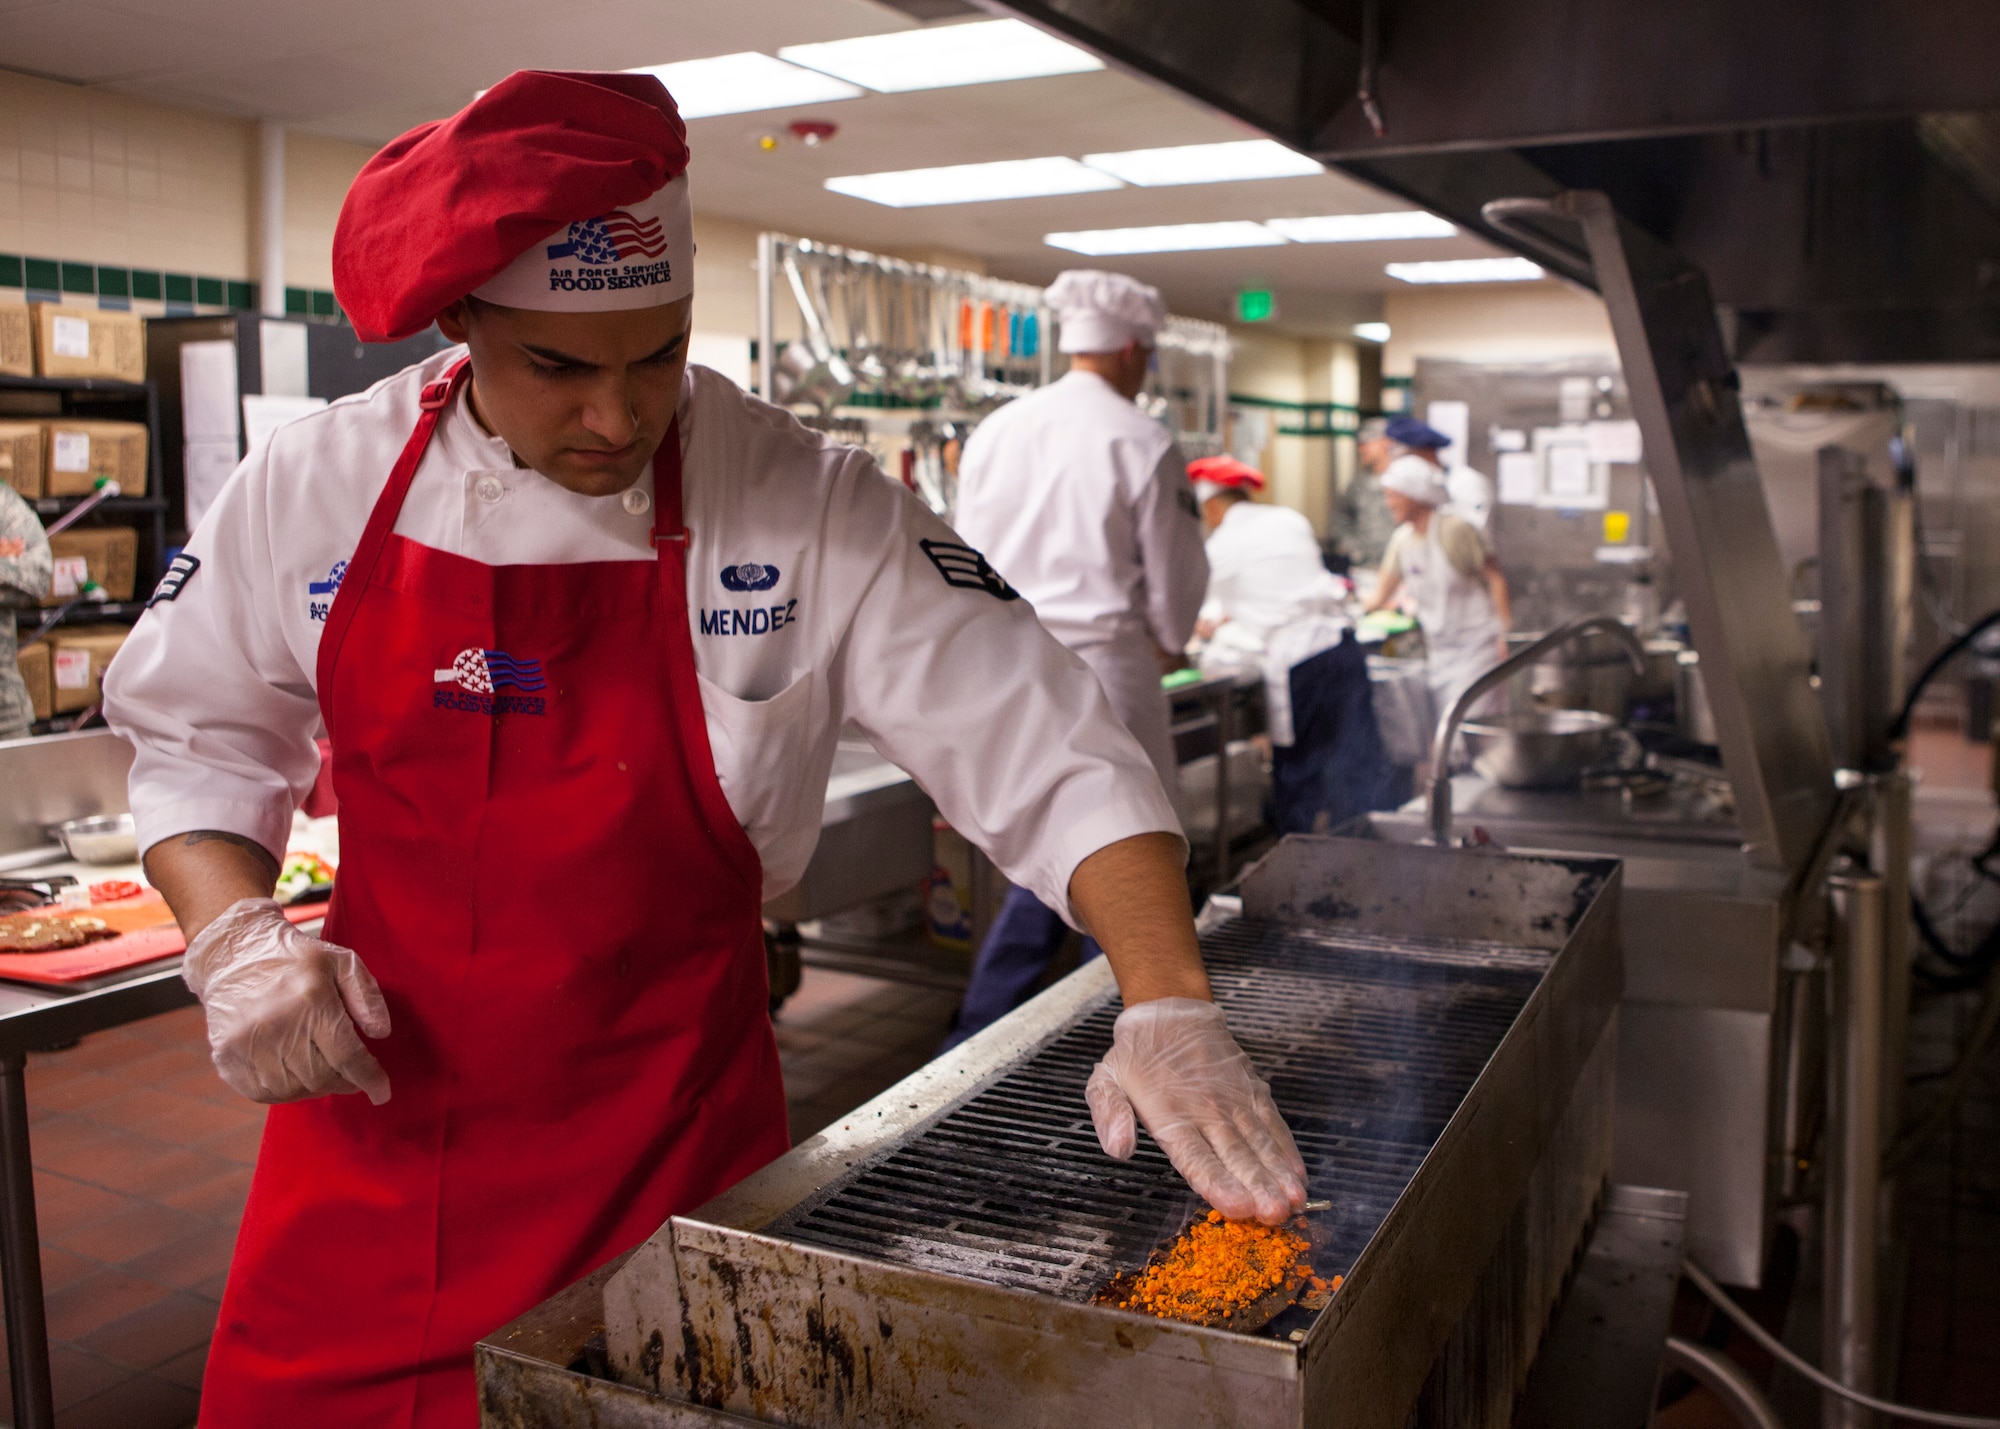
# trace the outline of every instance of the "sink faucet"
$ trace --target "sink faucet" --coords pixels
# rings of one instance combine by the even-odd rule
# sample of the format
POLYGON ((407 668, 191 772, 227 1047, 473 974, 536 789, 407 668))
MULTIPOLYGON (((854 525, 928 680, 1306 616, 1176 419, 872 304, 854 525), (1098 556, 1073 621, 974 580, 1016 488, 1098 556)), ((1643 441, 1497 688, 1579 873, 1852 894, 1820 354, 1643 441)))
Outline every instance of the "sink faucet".
POLYGON ((1439 847, 1449 847, 1453 814, 1449 755, 1459 730, 1476 702, 1519 670, 1538 661, 1550 651, 1598 630, 1611 634, 1621 641, 1637 673, 1644 673, 1646 656, 1644 646, 1627 626, 1610 617, 1593 617, 1566 624, 1504 659, 1476 678, 1439 722, 1431 749, 1431 776, 1428 791, 1428 819, 1432 842, 1439 847))

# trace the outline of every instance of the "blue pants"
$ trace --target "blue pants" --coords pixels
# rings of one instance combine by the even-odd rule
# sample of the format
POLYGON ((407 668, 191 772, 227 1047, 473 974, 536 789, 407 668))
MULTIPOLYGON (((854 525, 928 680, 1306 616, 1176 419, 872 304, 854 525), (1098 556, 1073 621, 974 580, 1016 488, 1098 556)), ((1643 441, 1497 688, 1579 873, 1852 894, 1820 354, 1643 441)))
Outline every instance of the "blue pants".
MULTIPOLYGON (((1062 947, 1069 928, 1059 915, 1022 888, 1011 886, 980 950, 954 1026, 940 1050, 949 1050, 1025 1002, 1062 947)), ((1086 962, 1102 954, 1094 939, 1085 938, 1082 957, 1086 962)))
POLYGON ((1325 833, 1360 813, 1397 807, 1409 795, 1407 772, 1390 765, 1376 720, 1365 653, 1350 633, 1338 644, 1295 665, 1288 674, 1295 743, 1273 749, 1272 792, 1268 818, 1276 833, 1325 833))

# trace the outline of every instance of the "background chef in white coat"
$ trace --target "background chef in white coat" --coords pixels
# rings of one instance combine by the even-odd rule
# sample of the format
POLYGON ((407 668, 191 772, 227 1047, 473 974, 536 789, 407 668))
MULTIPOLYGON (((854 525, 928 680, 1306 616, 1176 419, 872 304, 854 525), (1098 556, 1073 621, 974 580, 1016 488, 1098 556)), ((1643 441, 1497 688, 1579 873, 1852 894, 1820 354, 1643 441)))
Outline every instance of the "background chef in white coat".
MULTIPOLYGON (((1045 295, 1060 324, 1059 348, 1071 357, 1070 371, 1056 382, 998 409, 975 429, 961 457, 955 524, 959 535, 1024 596, 1045 628, 1095 672, 1116 713, 1146 752, 1170 798, 1178 783, 1168 704, 1159 681, 1192 635, 1208 578, 1201 526, 1182 460, 1165 428, 1137 407, 1166 310, 1157 290, 1119 273, 1072 269, 1059 275, 1045 295)), ((1013 887, 980 951, 949 1047, 1025 1000, 1062 944, 1066 926, 1032 889, 1013 887)))
POLYGON ((1446 507, 1450 498, 1441 466, 1415 453, 1396 458, 1382 475, 1384 497, 1399 524, 1390 541, 1368 609, 1379 610, 1406 595, 1423 630, 1433 702, 1440 719, 1479 675, 1505 656, 1511 615, 1506 577, 1475 526, 1446 507))
POLYGON ((797 881, 813 848, 839 730, 852 720, 1017 882, 1100 939, 1128 1003, 1088 1096, 1106 1150, 1129 1157, 1138 1122, 1151 1126, 1198 1192, 1229 1214, 1279 1221, 1304 1204, 1303 1167, 1270 1099, 1209 998, 1183 879, 1185 844, 1154 770, 1091 676, 980 557, 873 464, 686 360, 694 304, 685 133, 670 97, 651 76, 524 73, 384 148, 354 182, 333 255, 339 299, 364 338, 394 339, 438 324, 458 345, 260 441, 213 503, 106 677, 107 717, 136 750, 129 792, 148 871, 191 940, 185 966, 223 1079, 272 1108, 208 1366, 204 1424, 472 1426, 471 1342, 789 1146, 761 955, 760 903, 797 881), (343 854, 324 940, 300 933, 269 898, 294 808, 315 781, 320 720, 330 729, 343 854))

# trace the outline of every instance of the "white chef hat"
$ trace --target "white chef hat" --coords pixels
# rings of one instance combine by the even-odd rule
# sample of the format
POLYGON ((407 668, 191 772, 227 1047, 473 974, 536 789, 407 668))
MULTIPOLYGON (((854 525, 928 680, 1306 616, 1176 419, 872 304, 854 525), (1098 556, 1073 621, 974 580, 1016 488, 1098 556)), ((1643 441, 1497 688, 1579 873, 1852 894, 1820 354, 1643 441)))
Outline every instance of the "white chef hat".
POLYGON ((1118 352, 1132 342, 1151 347, 1167 313, 1159 291, 1126 275, 1106 271, 1081 269, 1062 272, 1045 292, 1046 300, 1060 322, 1059 350, 1064 353, 1118 352))
POLYGON ((562 226, 538 241, 473 292, 481 299, 507 307, 570 312, 621 310, 666 305, 692 293, 694 245, 688 179, 684 172, 643 200, 562 226))
POLYGON ((1413 454, 1405 454, 1390 462, 1380 477, 1380 484, 1385 491, 1392 491, 1429 506, 1436 507, 1447 503, 1449 496, 1445 471, 1423 457, 1413 454))

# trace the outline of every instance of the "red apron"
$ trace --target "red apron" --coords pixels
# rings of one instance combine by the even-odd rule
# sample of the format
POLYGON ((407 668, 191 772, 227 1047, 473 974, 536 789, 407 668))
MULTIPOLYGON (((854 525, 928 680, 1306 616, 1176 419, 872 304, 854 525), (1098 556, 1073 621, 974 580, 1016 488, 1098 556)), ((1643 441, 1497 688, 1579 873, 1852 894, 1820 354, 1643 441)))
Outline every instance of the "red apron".
POLYGON ((325 936, 358 952, 385 992, 394 1031, 371 1048, 391 1077, 393 1098, 381 1108, 354 1094, 281 1105, 271 1110, 206 1371, 200 1423, 213 1429, 362 1425, 462 1429, 476 1424, 472 1343, 786 1150, 785 1104, 767 1006, 758 856, 728 806, 712 765, 689 630, 678 427, 655 457, 657 560, 492 567, 393 535, 393 525, 434 428, 466 378, 464 363, 423 392, 423 413, 370 518, 328 618, 318 656, 319 697, 333 746, 344 855, 325 936))

